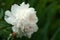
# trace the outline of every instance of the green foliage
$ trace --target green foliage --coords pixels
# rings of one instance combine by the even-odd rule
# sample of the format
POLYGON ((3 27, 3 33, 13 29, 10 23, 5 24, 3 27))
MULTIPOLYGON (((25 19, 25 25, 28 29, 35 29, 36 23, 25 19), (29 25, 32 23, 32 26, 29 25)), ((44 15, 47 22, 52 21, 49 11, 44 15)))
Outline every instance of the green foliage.
POLYGON ((3 9, 1 9, 0 12, 0 19, 2 19, 3 15, 3 9))
POLYGON ((19 4, 23 2, 29 3, 31 7, 34 7, 36 9, 37 13, 36 14, 39 20, 37 24, 39 28, 39 30, 35 33, 34 33, 30 39, 26 37, 19 38, 15 37, 14 40, 60 40, 60 0, 0 0, 0 40, 7 40, 9 36, 10 33, 11 35, 12 31, 12 27, 11 29, 12 25, 8 24, 4 19, 5 10, 10 9, 12 8, 10 7, 14 4, 19 4))

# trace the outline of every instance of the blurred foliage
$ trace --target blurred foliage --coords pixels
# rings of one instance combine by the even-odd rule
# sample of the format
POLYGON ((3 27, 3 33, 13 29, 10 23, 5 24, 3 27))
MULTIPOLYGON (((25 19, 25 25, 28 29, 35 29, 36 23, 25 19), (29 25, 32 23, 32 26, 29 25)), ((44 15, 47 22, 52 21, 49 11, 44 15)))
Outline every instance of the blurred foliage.
POLYGON ((12 25, 8 24, 4 19, 4 14, 6 13, 3 13, 7 10, 10 10, 12 5, 14 4, 18 4, 18 5, 23 2, 29 3, 31 7, 34 7, 36 9, 38 18, 39 20, 37 24, 39 28, 39 30, 35 33, 34 33, 30 39, 26 37, 18 38, 15 37, 14 40, 60 40, 60 0, 0 0, 0 40, 7 40, 8 37, 11 32, 12 34, 12 28, 11 30, 12 25))

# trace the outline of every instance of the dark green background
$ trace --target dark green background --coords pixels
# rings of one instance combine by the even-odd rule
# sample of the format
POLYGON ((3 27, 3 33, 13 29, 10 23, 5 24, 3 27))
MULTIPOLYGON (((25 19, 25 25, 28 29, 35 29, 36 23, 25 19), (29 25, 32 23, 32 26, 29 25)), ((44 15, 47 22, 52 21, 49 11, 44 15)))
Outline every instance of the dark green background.
MULTIPOLYGON (((11 32, 12 34, 12 28, 11 30, 12 25, 7 23, 4 19, 5 12, 6 10, 10 10, 12 5, 14 4, 18 4, 18 5, 22 3, 23 2, 29 3, 30 5, 30 7, 34 7, 36 9, 37 13, 36 13, 38 17, 39 20, 37 24, 39 28, 39 30, 35 33, 34 33, 30 39, 26 37, 19 38, 15 37, 14 40, 60 40, 60 0, 0 0, 0 40, 7 40, 8 37, 11 32)), ((10 40, 11 40, 11 39, 10 38, 10 40)))

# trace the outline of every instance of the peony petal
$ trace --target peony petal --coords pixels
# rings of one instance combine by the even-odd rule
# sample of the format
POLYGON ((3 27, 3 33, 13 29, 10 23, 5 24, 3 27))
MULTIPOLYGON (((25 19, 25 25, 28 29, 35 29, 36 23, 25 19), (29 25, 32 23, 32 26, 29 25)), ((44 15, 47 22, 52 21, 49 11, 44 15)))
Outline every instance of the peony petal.
POLYGON ((29 8, 29 4, 27 3, 26 5, 24 1, 21 5, 20 3, 20 8, 29 8))
POLYGON ((7 18, 6 16, 5 18, 6 22, 13 25, 14 23, 13 24, 14 20, 12 17, 7 18))
POLYGON ((19 9, 19 6, 17 4, 13 4, 15 5, 12 5, 11 10, 12 14, 15 15, 16 15, 19 9))
POLYGON ((11 15, 11 13, 8 9, 5 13, 5 16, 10 17, 11 15))
POLYGON ((38 21, 38 19, 35 14, 29 14, 28 18, 27 16, 27 21, 28 21, 33 24, 33 23, 37 23, 38 21))
POLYGON ((31 37, 33 33, 34 32, 29 32, 29 34, 28 32, 26 36, 29 38, 31 38, 31 37))

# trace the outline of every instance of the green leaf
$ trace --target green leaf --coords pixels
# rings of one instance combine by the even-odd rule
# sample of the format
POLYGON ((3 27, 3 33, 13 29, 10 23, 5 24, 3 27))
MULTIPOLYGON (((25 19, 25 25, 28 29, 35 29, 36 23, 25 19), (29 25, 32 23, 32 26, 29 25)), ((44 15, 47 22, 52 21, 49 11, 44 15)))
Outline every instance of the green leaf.
POLYGON ((49 6, 48 7, 47 12, 48 10, 47 15, 47 17, 46 22, 44 26, 43 33, 43 40, 48 40, 48 35, 47 37, 48 31, 49 25, 50 25, 53 19, 56 14, 56 4, 58 3, 54 2, 49 6))
POLYGON ((1 9, 0 12, 0 19, 2 19, 3 15, 3 9, 1 9))
POLYGON ((6 5, 6 9, 9 9, 10 7, 14 2, 14 0, 5 0, 6 5))
POLYGON ((53 40, 60 40, 60 26, 56 31, 52 38, 50 39, 53 40))
POLYGON ((44 25, 46 12, 45 13, 46 7, 46 5, 48 0, 39 0, 37 4, 35 5, 36 7, 35 6, 37 13, 37 14, 39 21, 38 23, 39 27, 43 27, 44 25))
POLYGON ((28 2, 30 5, 32 7, 36 6, 37 2, 37 0, 28 0, 28 2))
POLYGON ((5 28, 10 27, 10 25, 4 21, 0 21, 0 30, 7 29, 5 28))

